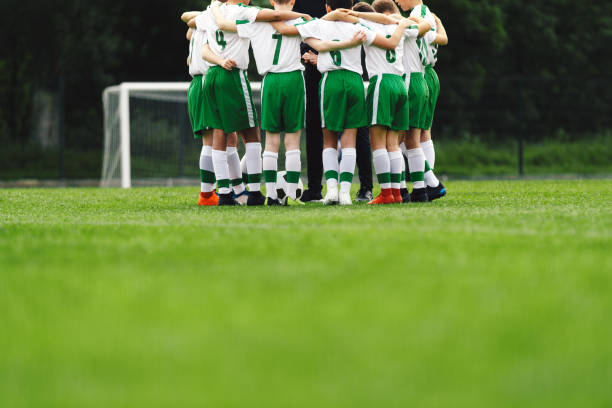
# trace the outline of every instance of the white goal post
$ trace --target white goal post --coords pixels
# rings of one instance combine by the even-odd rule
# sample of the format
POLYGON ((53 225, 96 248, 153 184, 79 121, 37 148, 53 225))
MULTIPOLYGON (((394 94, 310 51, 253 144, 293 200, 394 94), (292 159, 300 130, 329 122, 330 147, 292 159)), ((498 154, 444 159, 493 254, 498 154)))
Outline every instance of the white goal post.
MULTIPOLYGON (((103 93, 104 117, 104 145, 101 187, 114 187, 131 188, 135 178, 142 180, 145 185, 167 184, 163 180, 185 177, 182 173, 182 162, 186 149, 191 151, 187 154, 195 154, 192 150, 198 148, 196 143, 186 143, 191 132, 188 120, 187 107, 187 93, 189 86, 188 81, 178 83, 125 83, 105 89, 103 93), (135 159, 139 164, 135 170, 135 159)), ((258 81, 251 84, 256 105, 259 105, 261 85, 258 81)))

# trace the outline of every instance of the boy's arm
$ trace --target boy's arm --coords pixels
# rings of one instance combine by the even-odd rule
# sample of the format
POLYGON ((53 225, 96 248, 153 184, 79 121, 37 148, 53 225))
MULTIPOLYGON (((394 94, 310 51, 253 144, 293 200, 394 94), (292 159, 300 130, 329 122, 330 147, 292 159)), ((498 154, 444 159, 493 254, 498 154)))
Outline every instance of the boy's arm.
POLYGON ((195 18, 191 18, 193 19, 189 20, 187 24, 189 28, 196 29, 197 27, 196 23, 196 19, 195 18))
POLYGON ((218 26, 222 31, 233 32, 237 32, 237 25, 235 21, 228 20, 221 12, 219 8, 220 3, 216 2, 210 8, 213 14, 215 20, 218 26))
POLYGON ((224 59, 217 55, 211 50, 211 49, 207 42, 202 48, 202 58, 206 61, 212 64, 220 66, 226 70, 230 71, 236 66, 236 62, 230 59, 224 59))
POLYGON ((288 25, 283 22, 280 22, 276 21, 278 22, 272 22, 270 23, 277 32, 284 36, 298 36, 299 32, 296 26, 294 26, 288 25))
POLYGON ((390 50, 395 50, 399 44, 403 36, 406 29, 413 22, 408 19, 402 19, 399 24, 398 27, 390 38, 386 38, 384 35, 376 34, 376 37, 372 45, 385 49, 390 50))
POLYGON ((361 19, 385 25, 398 24, 398 20, 396 19, 380 13, 350 11, 350 15, 361 19))
POLYGON ((436 39, 434 42, 435 44, 442 45, 444 46, 448 44, 448 37, 442 22, 436 15, 434 15, 435 21, 436 19, 437 30, 437 34, 436 39))
POLYGON ((365 41, 366 37, 364 33, 360 31, 356 33, 351 40, 339 41, 327 41, 321 40, 314 38, 307 38, 305 41, 308 45, 314 49, 319 52, 328 52, 350 48, 362 45, 365 41))
POLYGON ((189 28, 186 34, 186 37, 187 41, 191 41, 191 40, 193 33, 193 29, 189 28))
POLYGON ((430 23, 426 20, 420 17, 410 17, 407 19, 412 21, 417 22, 418 26, 419 33, 419 37, 421 37, 431 30, 432 27, 430 23))
POLYGON ((181 15, 181 19, 184 23, 188 23, 188 22, 196 17, 202 13, 201 11, 188 11, 190 12, 185 12, 181 15))
POLYGON ((307 20, 311 20, 312 18, 310 15, 291 11, 283 11, 267 9, 261 9, 258 13, 255 21, 262 22, 283 21, 292 20, 300 18, 303 18, 307 20))
POLYGON ((359 18, 355 17, 350 14, 349 10, 343 9, 337 9, 323 16, 321 20, 334 21, 341 21, 350 23, 354 24, 359 22, 359 18))

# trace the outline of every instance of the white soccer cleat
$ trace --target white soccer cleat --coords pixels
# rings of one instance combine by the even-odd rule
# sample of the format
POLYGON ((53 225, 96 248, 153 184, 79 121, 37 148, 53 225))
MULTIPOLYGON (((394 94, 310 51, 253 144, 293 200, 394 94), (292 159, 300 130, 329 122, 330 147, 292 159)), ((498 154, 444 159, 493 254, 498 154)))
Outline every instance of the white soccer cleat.
POLYGON ((345 206, 351 205, 353 204, 349 192, 340 192, 339 197, 339 204, 345 206))
POLYGON ((244 192, 239 195, 235 195, 234 197, 237 203, 242 206, 246 205, 248 200, 248 191, 245 190, 244 192))
POLYGON ((326 195, 321 202, 325 205, 333 205, 338 204, 339 199, 338 194, 338 190, 336 189, 330 189, 332 190, 328 190, 326 195))

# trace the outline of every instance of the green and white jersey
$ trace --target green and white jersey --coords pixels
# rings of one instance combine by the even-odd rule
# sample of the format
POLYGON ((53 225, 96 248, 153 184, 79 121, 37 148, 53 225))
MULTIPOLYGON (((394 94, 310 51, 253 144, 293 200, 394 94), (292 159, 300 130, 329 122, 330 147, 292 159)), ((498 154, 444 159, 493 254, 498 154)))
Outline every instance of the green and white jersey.
POLYGON ((210 12, 208 9, 195 18, 196 24, 196 28, 193 32, 189 50, 190 52, 190 61, 189 72, 192 77, 199 75, 204 75, 210 66, 202 57, 202 49, 206 41, 207 31, 205 23, 206 23, 206 15, 210 12))
POLYGON ((432 28, 430 32, 426 34, 423 38, 419 40, 419 45, 421 52, 421 58, 423 66, 434 66, 437 61, 438 45, 432 43, 436 37, 437 24, 431 10, 426 5, 422 4, 413 9, 410 14, 410 17, 421 17, 431 24, 432 28))
MULTIPOLYGON (((357 32, 362 31, 366 34, 366 45, 371 45, 374 41, 376 37, 376 33, 367 27, 360 24, 353 24, 345 22, 340 22, 314 19, 310 21, 296 26, 302 38, 316 38, 321 40, 334 41, 340 41, 351 40, 357 32)), ((361 46, 348 49, 319 53, 317 67, 321 73, 344 69, 362 75, 363 71, 361 60, 361 46)))
POLYGON ((404 36, 404 46, 403 63, 405 71, 408 75, 414 72, 424 73, 424 68, 421 59, 418 34, 419 35, 418 26, 412 25, 406 29, 404 36))
MULTIPOLYGON (((304 70, 304 66, 301 63, 301 51, 300 53, 301 39, 299 36, 283 36, 276 31, 271 24, 263 22, 255 22, 253 23, 237 24, 237 29, 239 37, 251 40, 255 59, 257 64, 259 74, 263 76, 270 72, 275 73, 283 73, 304 70)), ((294 25, 307 21, 302 18, 285 22, 288 25, 294 25)))
MULTIPOLYGON (((404 44, 405 39, 403 36, 398 46, 395 50, 387 50, 371 45, 365 47, 366 59, 366 65, 368 73, 371 78, 378 75, 387 74, 393 74, 401 76, 405 73, 403 62, 404 44)), ((384 25, 360 19, 360 23, 367 26, 376 33, 389 39, 397 29, 399 25, 384 25)))
MULTIPOLYGON (((211 12, 207 22, 209 29, 207 32, 207 37, 208 43, 212 51, 223 59, 230 59, 236 62, 237 68, 244 70, 248 69, 249 61, 249 53, 250 39, 241 38, 237 33, 227 32, 220 30, 211 12)), ((251 23, 255 21, 260 9, 255 7, 245 6, 241 4, 235 5, 229 5, 225 4, 220 7, 220 11, 227 20, 236 21, 241 24, 251 23)))

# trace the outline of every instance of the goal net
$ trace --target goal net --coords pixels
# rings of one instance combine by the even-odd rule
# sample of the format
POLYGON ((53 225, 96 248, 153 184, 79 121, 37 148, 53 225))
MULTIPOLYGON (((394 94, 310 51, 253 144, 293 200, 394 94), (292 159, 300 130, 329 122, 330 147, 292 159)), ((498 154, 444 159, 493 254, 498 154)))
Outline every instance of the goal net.
MULTIPOLYGON (((104 117, 104 147, 101 186, 129 188, 133 186, 176 185, 195 185, 199 179, 199 157, 202 146, 200 140, 194 139, 188 115, 187 102, 187 94, 189 83, 125 83, 105 89, 103 93, 104 117)), ((260 82, 252 84, 254 102, 260 112, 260 82)))

